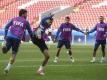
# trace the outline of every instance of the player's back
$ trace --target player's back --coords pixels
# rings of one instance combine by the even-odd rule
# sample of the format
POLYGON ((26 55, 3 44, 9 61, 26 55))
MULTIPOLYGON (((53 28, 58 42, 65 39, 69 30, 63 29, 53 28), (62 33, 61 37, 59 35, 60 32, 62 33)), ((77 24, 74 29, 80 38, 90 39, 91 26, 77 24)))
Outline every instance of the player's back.
POLYGON ((23 16, 19 16, 21 17, 16 17, 12 19, 10 30, 10 31, 12 34, 13 35, 19 38, 23 38, 22 37, 24 33, 24 31, 28 23, 26 20, 23 16))
POLYGON ((41 20, 40 25, 42 25, 42 28, 45 29, 50 28, 51 25, 49 24, 50 20, 53 20, 52 16, 47 16, 49 17, 45 17, 41 20))

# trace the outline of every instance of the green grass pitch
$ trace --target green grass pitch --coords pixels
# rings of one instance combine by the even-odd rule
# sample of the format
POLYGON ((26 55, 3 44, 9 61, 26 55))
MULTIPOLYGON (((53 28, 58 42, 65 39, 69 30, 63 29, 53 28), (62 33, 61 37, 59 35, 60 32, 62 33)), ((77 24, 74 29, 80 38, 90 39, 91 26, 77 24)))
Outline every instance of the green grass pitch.
MULTIPOLYGON (((100 63, 101 54, 101 50, 99 47, 99 50, 97 52, 97 62, 95 63, 90 63, 90 61, 92 58, 92 54, 93 46, 91 46, 85 45, 87 46, 81 45, 73 45, 72 47, 73 55, 75 59, 75 63, 70 62, 70 60, 65 48, 62 49, 58 64, 53 62, 57 49, 56 50, 56 45, 51 45, 50 50, 49 48, 50 56, 49 62, 48 64, 45 68, 45 74, 44 76, 40 76, 36 74, 36 71, 40 65, 42 60, 43 60, 43 56, 39 49, 40 48, 38 48, 31 44, 22 44, 20 48, 19 53, 18 53, 16 61, 11 70, 7 76, 3 74, 4 67, 5 67, 8 61, 10 54, 11 56, 11 51, 7 52, 9 53, 5 55, 0 52, 0 80, 107 80, 107 62, 105 63, 100 63)), ((107 53, 107 49, 106 47, 106 51, 107 53)))

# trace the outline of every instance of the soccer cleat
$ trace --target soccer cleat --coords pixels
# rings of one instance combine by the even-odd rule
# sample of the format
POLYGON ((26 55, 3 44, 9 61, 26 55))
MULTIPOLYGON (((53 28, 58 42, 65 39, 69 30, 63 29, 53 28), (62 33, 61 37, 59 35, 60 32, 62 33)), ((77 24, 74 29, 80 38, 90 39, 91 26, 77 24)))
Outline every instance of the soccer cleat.
POLYGON ((55 59, 54 62, 55 63, 59 62, 55 59))
POLYGON ((93 57, 91 61, 89 62, 94 63, 96 62, 96 57, 93 57))
POLYGON ((2 51, 4 54, 7 52, 7 48, 5 47, 4 48, 3 46, 2 51))
POLYGON ((58 57, 55 57, 54 63, 57 63, 58 61, 58 57))
POLYGON ((45 75, 43 69, 39 70, 38 69, 37 74, 38 74, 42 76, 45 75))
POLYGON ((2 43, 2 52, 5 53, 7 52, 6 43, 5 39, 2 43))
POLYGON ((71 61, 73 64, 75 62, 74 58, 72 58, 71 61))
POLYGON ((105 62, 105 58, 102 58, 100 62, 103 63, 105 62))
POLYGON ((2 47, 6 47, 6 42, 5 39, 2 43, 2 47))
POLYGON ((97 61, 93 59, 94 60, 89 61, 92 63, 95 63, 97 61))

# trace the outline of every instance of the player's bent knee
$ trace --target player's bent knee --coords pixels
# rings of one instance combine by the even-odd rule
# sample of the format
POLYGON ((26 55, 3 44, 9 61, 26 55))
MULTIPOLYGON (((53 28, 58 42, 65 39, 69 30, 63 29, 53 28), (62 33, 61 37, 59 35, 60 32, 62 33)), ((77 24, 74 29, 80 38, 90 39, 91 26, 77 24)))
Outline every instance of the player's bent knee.
POLYGON ((6 54, 8 52, 6 51, 2 51, 3 54, 6 54))
POLYGON ((49 60, 48 59, 51 57, 49 55, 45 55, 45 59, 49 60))
POLYGON ((97 50, 97 48, 94 48, 94 52, 98 51, 97 50))
POLYGON ((7 53, 7 49, 6 48, 2 48, 2 53, 5 54, 7 53))
POLYGON ((51 57, 49 55, 45 55, 45 58, 48 59, 51 57))
POLYGON ((10 61, 11 64, 13 64, 15 60, 16 59, 11 58, 10 61))
POLYGON ((48 59, 51 57, 48 55, 47 58, 48 59))

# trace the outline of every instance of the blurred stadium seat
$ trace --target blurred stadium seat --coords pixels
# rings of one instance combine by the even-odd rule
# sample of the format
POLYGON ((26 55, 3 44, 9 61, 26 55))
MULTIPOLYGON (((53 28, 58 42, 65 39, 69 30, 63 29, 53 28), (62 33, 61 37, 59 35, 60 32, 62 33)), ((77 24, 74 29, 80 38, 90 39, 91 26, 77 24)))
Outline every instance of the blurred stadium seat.
MULTIPOLYGON (((71 22, 75 24, 82 29, 84 29, 88 28, 88 29, 93 27, 98 20, 98 16, 102 15, 106 17, 107 17, 106 10, 107 10, 107 6, 103 6, 98 8, 92 8, 92 5, 94 5, 98 4, 104 0, 91 0, 87 2, 80 6, 84 8, 80 9, 80 11, 76 13, 72 13, 69 15, 71 18, 71 22)), ((44 1, 46 0, 39 1, 37 0, 38 2, 33 4, 33 5, 27 7, 25 8, 29 11, 28 16, 28 18, 32 26, 33 27, 37 26, 36 21, 38 21, 39 14, 42 12, 55 7, 58 6, 64 6, 68 5, 72 6, 82 1, 85 1, 83 0, 52 0, 48 1, 50 0, 46 1, 48 0, 44 1)), ((0 0, 0 28, 2 28, 8 20, 15 16, 17 16, 18 12, 19 8, 18 10, 18 6, 20 6, 24 4, 28 3, 32 0, 0 0)), ((64 16, 59 19, 61 20, 55 20, 52 26, 53 28, 57 28, 60 24, 61 23, 63 22, 64 18, 64 16)))

